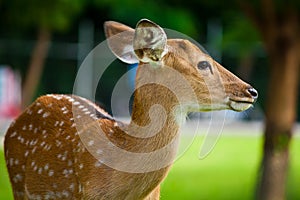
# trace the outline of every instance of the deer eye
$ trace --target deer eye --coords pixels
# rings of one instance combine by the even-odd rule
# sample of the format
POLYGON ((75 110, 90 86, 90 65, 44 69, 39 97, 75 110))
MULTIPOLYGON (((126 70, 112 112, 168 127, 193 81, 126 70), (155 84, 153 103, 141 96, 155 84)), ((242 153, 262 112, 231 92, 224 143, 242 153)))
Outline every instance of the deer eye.
POLYGON ((205 61, 200 61, 197 66, 199 68, 197 69, 204 70, 209 69, 212 74, 212 68, 209 62, 205 61))
POLYGON ((210 68, 210 64, 206 61, 200 61, 198 64, 198 69, 204 70, 208 68, 210 68))

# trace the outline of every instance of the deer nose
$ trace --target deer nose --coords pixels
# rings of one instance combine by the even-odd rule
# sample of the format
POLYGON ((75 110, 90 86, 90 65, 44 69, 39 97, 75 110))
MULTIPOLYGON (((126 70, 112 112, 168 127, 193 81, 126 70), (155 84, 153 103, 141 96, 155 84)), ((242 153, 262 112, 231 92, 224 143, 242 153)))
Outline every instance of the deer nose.
POLYGON ((247 89, 248 93, 251 95, 254 100, 256 100, 258 98, 258 94, 257 90, 256 90, 252 87, 251 87, 247 89))

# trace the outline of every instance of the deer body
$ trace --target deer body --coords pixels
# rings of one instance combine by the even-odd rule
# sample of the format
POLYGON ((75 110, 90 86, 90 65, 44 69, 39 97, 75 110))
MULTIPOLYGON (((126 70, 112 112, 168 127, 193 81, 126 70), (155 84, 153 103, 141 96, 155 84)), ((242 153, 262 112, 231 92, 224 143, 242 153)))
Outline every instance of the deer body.
POLYGON ((129 63, 140 62, 137 74, 131 122, 127 124, 117 121, 100 108, 88 100, 77 96, 59 95, 47 95, 39 98, 20 115, 7 131, 5 138, 5 157, 15 199, 159 199, 159 185, 168 172, 177 149, 176 142, 164 153, 153 162, 142 156, 140 161, 131 166, 143 166, 136 171, 131 171, 130 163, 121 157, 113 160, 112 164, 107 161, 107 154, 111 153, 111 157, 116 156, 110 147, 114 146, 133 154, 129 155, 145 154, 165 148, 177 138, 181 119, 190 112, 229 109, 239 111, 249 108, 257 97, 257 92, 249 85, 239 79, 213 60, 194 45, 188 41, 175 39, 167 40, 164 32, 159 26, 148 20, 143 20, 138 23, 136 30, 115 22, 107 22, 105 26, 110 48, 117 57, 123 61, 129 63), (99 136, 98 129, 108 139, 105 144, 98 140, 99 136), (159 160, 165 160, 166 164, 160 166, 159 160), (220 89, 218 80, 222 80, 222 90, 220 89), (118 166, 124 166, 126 170, 120 170, 118 166), (193 89, 194 97, 188 89, 193 89), (118 36, 118 34, 125 31, 124 35, 118 36), (129 45, 133 50, 128 52, 129 45), (182 80, 187 80, 187 86, 182 80))
POLYGON ((97 119, 102 125, 104 131, 112 141, 120 141, 122 134, 115 121, 102 110, 95 105, 91 107, 92 103, 77 96, 57 95, 49 95, 40 97, 29 107, 24 112, 10 128, 5 141, 5 147, 14 147, 6 151, 7 163, 9 169, 14 169, 13 173, 10 173, 15 199, 24 199, 25 195, 29 199, 97 199, 100 195, 101 199, 141 199, 149 194, 160 182, 168 169, 163 169, 155 173, 137 174, 130 174, 114 170, 106 166, 93 157, 85 148, 79 137, 75 127, 76 123, 74 118, 79 117, 73 115, 72 110, 73 103, 86 113, 95 111, 92 109, 97 109, 98 116, 88 116, 97 119), (28 121, 29 117, 33 121, 28 121), (19 155, 15 157, 9 155, 19 155), (149 182, 144 180, 152 180, 149 182))

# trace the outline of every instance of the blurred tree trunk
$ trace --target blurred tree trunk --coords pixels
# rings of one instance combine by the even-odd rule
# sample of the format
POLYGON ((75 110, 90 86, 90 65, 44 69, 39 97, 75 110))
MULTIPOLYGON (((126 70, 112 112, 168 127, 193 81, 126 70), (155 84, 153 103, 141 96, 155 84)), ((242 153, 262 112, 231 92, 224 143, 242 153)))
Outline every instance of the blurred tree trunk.
POLYGON ((22 91, 22 109, 25 109, 31 102, 34 96, 36 91, 43 71, 45 60, 47 56, 49 47, 49 45, 51 38, 51 34, 49 30, 42 28, 40 28, 38 32, 37 39, 36 43, 33 49, 30 60, 27 73, 25 77, 25 79, 22 91))
MULTIPOLYGON (((300 54, 299 41, 286 47, 282 47, 281 44, 276 44, 275 49, 270 49, 273 45, 268 45, 270 56, 271 67, 270 74, 270 80, 268 88, 268 96, 266 104, 266 120, 265 131, 264 154, 262 165, 262 173, 258 193, 260 199, 285 199, 285 185, 288 168, 289 150, 289 145, 291 138, 293 125, 295 121, 297 106, 298 87, 299 73, 299 56, 300 54)), ((295 38, 291 37, 292 38, 281 38, 287 43, 294 41, 295 38)))
POLYGON ((285 199, 285 189, 289 158, 289 146, 292 135, 292 130, 296 116, 300 66, 300 38, 299 15, 295 6, 287 4, 284 6, 284 10, 277 5, 275 5, 275 1, 269 0, 261 0, 259 5, 254 6, 241 1, 242 8, 258 28, 262 36, 270 62, 270 66, 269 70, 270 76, 270 80, 268 84, 268 93, 266 105, 266 115, 265 132, 264 151, 258 185, 257 195, 258 199, 269 200, 281 200, 285 199))

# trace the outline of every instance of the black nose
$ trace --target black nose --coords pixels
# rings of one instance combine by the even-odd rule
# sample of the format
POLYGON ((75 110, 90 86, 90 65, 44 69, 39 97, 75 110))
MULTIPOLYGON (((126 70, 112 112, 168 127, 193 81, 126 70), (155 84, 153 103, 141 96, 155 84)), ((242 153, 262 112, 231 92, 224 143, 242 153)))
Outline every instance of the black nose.
POLYGON ((255 91, 255 89, 251 87, 251 88, 248 89, 248 91, 254 99, 257 99, 258 97, 258 93, 256 89, 255 91))

